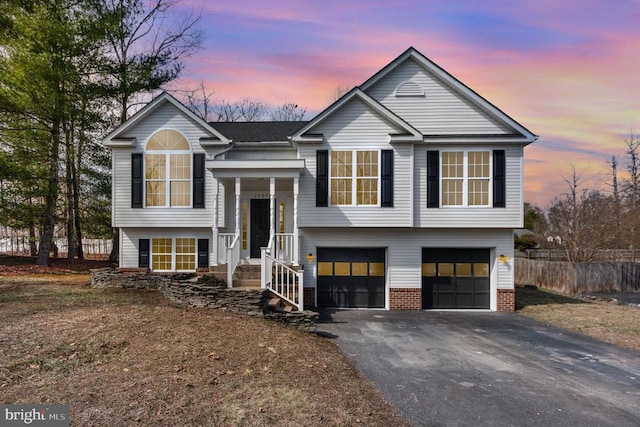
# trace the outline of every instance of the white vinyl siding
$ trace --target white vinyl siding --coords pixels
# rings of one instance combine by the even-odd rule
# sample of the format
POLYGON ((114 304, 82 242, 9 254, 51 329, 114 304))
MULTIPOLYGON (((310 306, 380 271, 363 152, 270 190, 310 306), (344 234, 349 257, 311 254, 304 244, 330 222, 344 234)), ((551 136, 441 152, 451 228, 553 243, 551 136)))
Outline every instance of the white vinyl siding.
POLYGON ((353 100, 325 121, 314 128, 312 132, 324 134, 325 142, 321 144, 299 144, 300 157, 305 159, 306 170, 300 177, 299 215, 300 226, 398 227, 411 226, 412 158, 412 146, 408 144, 389 144, 389 135, 401 131, 389 124, 359 100, 353 100), (377 151, 390 149, 394 150, 394 206, 389 208, 376 206, 341 206, 315 207, 317 165, 316 150, 330 150, 377 151))
MULTIPOLYGON (((414 208, 415 226, 424 228, 439 227, 484 228, 521 228, 523 224, 522 208, 523 200, 523 182, 522 178, 523 158, 523 147, 500 147, 505 149, 506 175, 506 208, 493 208, 491 199, 488 206, 449 206, 438 208, 428 208, 426 199, 427 173, 426 169, 427 161, 426 156, 427 150, 446 150, 451 148, 446 146, 416 146, 414 152, 415 156, 414 195, 415 199, 414 208)), ((481 151, 486 150, 491 151, 490 147, 461 147, 457 151, 481 151)))
POLYGON ((491 117, 474 104, 464 98, 457 92, 412 60, 407 60, 398 66, 371 87, 366 90, 367 94, 377 100, 417 129, 426 135, 477 134, 508 134, 513 132, 491 117), (396 96, 396 90, 408 80, 416 84, 424 91, 424 97, 416 97, 396 96))
MULTIPOLYGON (((491 282, 491 309, 496 310, 496 288, 513 288, 513 230, 448 229, 424 230, 410 229, 336 229, 306 228, 301 231, 301 254, 317 254, 318 247, 352 247, 373 248, 384 247, 388 250, 386 254, 387 276, 387 288, 421 288, 422 247, 448 248, 491 248, 490 270, 491 282), (501 254, 506 255, 510 260, 508 264, 502 264, 496 258, 501 254)), ((316 262, 304 265, 304 282, 306 287, 316 287, 316 262)))
MULTIPOLYGON (((190 142, 192 152, 197 153, 205 152, 198 142, 201 137, 209 136, 200 126, 186 116, 174 106, 167 103, 156 110, 150 115, 127 131, 123 137, 136 138, 137 144, 136 148, 116 148, 112 150, 114 171, 113 180, 113 226, 118 227, 163 227, 169 224, 177 228, 192 227, 211 227, 213 223, 213 179, 210 172, 205 171, 205 209, 194 209, 190 207, 171 207, 131 208, 131 153, 136 152, 143 152, 145 144, 153 134, 162 129, 176 129, 190 142)), ((219 204, 220 209, 224 209, 224 203, 219 204)))
MULTIPOLYGON (((213 255, 212 232, 210 228, 162 228, 164 227, 152 228, 147 227, 143 228, 122 228, 121 253, 120 268, 138 268, 138 249, 139 239, 150 239, 151 262, 153 258, 153 238, 167 239, 171 244, 175 245, 177 239, 209 239, 209 261, 213 262, 213 255)), ((172 263, 172 258, 167 261, 172 263)), ((197 240, 195 249, 197 250, 197 240)), ((197 262, 196 257, 193 262, 197 262)))

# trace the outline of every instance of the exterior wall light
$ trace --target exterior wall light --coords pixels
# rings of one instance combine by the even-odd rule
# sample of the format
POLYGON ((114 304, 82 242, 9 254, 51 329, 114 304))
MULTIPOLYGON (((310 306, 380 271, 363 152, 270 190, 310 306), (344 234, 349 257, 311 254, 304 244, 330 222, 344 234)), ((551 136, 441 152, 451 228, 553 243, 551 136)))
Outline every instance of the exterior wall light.
POLYGON ((309 253, 306 257, 307 262, 309 263, 313 263, 315 258, 314 259, 314 255, 311 253, 309 253))
POLYGON ((510 259, 509 257, 503 254, 500 254, 498 257, 498 261, 503 264, 507 264, 510 259))

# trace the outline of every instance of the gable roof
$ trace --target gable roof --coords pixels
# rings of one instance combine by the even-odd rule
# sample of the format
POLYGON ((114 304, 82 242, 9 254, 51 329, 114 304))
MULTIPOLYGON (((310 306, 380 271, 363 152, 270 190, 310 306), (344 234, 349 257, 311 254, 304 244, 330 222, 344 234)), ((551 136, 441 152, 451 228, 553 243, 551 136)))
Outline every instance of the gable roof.
POLYGON ((297 131, 308 123, 307 121, 273 121, 271 122, 210 122, 209 125, 231 140, 235 143, 250 142, 288 142, 289 138, 297 131))
POLYGON ((459 93, 466 99, 478 106, 481 109, 491 115, 504 124, 512 128, 522 135, 528 143, 535 141, 538 137, 490 102, 425 56, 413 47, 411 47, 363 83, 360 88, 365 91, 391 72, 401 64, 410 59, 412 59, 443 81, 459 93))
POLYGON ((403 141, 422 141, 422 134, 412 126, 379 102, 367 94, 359 87, 355 87, 350 91, 320 113, 303 127, 298 130, 292 137, 299 142, 318 142, 317 134, 305 137, 304 135, 333 114, 333 113, 352 100, 356 98, 361 101, 367 106, 379 114, 383 118, 404 132, 400 134, 403 141))
POLYGON ((131 117, 124 123, 119 126, 107 135, 103 140, 104 145, 108 147, 127 146, 133 146, 136 141, 132 139, 119 137, 125 132, 153 112, 166 103, 170 103, 187 116, 198 124, 211 136, 207 138, 201 138, 199 142, 203 145, 227 145, 230 143, 229 139, 191 111, 183 104, 167 92, 163 92, 131 117))

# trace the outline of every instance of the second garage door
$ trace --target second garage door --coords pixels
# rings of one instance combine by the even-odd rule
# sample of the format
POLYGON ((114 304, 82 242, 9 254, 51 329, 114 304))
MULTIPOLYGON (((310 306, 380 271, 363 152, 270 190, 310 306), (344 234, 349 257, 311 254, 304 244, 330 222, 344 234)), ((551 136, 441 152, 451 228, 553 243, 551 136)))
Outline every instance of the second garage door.
POLYGON ((317 252, 318 262, 317 287, 317 306, 322 307, 367 308, 385 308, 385 248, 319 248, 317 252))
POLYGON ((422 248, 422 304, 424 309, 450 309, 454 308, 481 309, 490 309, 490 276, 489 271, 490 249, 470 248, 459 249, 449 248, 422 248))

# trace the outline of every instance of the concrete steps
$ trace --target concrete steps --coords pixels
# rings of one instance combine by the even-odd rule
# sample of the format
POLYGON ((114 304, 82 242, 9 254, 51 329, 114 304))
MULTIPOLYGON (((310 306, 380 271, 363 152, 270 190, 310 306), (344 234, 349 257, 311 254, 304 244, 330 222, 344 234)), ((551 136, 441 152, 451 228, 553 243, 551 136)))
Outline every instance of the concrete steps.
MULTIPOLYGON (((237 266, 233 274, 233 288, 253 289, 257 289, 261 288, 261 266, 257 264, 245 264, 237 266)), ((209 268, 209 273, 222 280, 227 281, 227 264, 223 264, 209 268)), ((302 266, 289 266, 298 272, 302 266)))
POLYGON ((248 264, 246 265, 241 265, 237 266, 234 272, 233 277, 233 288, 254 289, 261 288, 261 265, 254 265, 248 264))

